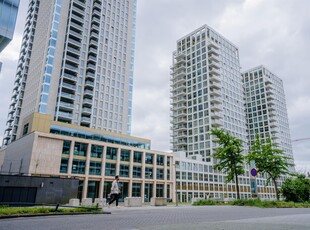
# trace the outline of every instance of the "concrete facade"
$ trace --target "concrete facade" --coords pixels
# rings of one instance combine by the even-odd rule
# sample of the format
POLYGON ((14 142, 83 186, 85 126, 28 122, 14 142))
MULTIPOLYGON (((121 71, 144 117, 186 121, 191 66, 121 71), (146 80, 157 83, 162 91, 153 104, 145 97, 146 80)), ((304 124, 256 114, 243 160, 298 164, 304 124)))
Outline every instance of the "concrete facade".
POLYGON ((21 173, 29 175, 37 175, 56 176, 66 178, 79 178, 78 198, 107 198, 115 175, 119 175, 122 186, 121 201, 126 197, 143 197, 143 202, 148 200, 152 197, 165 197, 170 199, 174 199, 174 181, 173 158, 172 154, 150 150, 150 142, 145 139, 110 133, 53 121, 48 121, 47 116, 37 113, 32 116, 32 120, 28 118, 30 132, 23 137, 0 150, 1 168, 1 173, 21 173), (99 138, 99 133, 106 135, 104 141, 97 139, 92 140, 87 138, 97 135, 99 138), (58 133, 50 133, 56 125, 61 131, 58 133), (78 132, 83 133, 83 136, 77 137, 78 132), (123 144, 115 144, 116 139, 119 143, 121 140, 123 144), (133 145, 137 146, 138 142, 140 147, 133 147, 133 145), (71 133, 67 131, 70 126, 71 133), (89 137, 85 135, 88 131, 89 137))
POLYGON ((58 178, 48 177, 32 176, 10 175, 0 175, 0 203, 10 202, 14 202, 19 203, 19 202, 28 203, 32 200, 34 203, 41 204, 58 204, 56 203, 64 204, 68 203, 71 198, 77 197, 77 192, 79 181, 78 179, 70 178, 58 178), (28 188, 32 189, 33 193, 31 195, 28 190, 28 198, 26 194, 28 188))

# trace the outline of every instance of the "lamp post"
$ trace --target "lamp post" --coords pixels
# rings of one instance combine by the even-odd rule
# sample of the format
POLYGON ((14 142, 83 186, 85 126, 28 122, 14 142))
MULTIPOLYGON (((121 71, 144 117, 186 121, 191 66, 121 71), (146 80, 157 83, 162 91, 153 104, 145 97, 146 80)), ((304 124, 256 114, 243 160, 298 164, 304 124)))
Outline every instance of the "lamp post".
POLYGON ((175 188, 176 202, 176 206, 178 206, 178 198, 177 185, 177 181, 176 168, 176 164, 172 164, 174 165, 175 173, 175 188))

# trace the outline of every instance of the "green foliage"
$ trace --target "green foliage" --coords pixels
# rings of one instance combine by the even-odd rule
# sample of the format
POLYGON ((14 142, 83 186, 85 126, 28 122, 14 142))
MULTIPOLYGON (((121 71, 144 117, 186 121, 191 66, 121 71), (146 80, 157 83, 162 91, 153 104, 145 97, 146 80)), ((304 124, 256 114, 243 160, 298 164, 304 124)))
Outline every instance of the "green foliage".
POLYGON ((291 174, 289 168, 295 166, 289 162, 290 158, 284 155, 284 151, 278 148, 277 144, 272 143, 270 136, 264 144, 260 139, 258 134, 256 140, 252 146, 249 153, 246 158, 247 162, 250 163, 251 161, 255 162, 256 168, 257 166, 258 173, 267 175, 267 186, 271 180, 275 187, 277 198, 279 201, 279 193, 277 185, 276 180, 280 178, 281 175, 287 175, 291 174))
POLYGON ((238 199, 236 200, 227 202, 211 200, 200 200, 196 202, 193 203, 193 206, 204 206, 223 205, 242 206, 246 206, 262 208, 310 208, 310 204, 308 203, 299 203, 280 201, 275 201, 277 200, 269 201, 263 201, 259 199, 238 199))
POLYGON ((244 174, 244 156, 241 154, 243 150, 243 141, 231 135, 223 130, 218 130, 216 129, 211 131, 211 134, 218 138, 217 142, 219 146, 215 154, 212 156, 217 159, 218 163, 214 165, 214 168, 227 174, 226 181, 229 182, 235 180, 236 184, 237 191, 237 195, 238 199, 240 198, 238 180, 238 176, 244 174))
POLYGON ((193 203, 192 205, 195 206, 208 206, 206 205, 210 206, 217 205, 221 205, 224 203, 222 202, 209 199, 205 200, 199 200, 193 203))
POLYGON ((310 191, 310 180, 303 175, 297 175, 297 177, 295 178, 288 178, 283 182, 281 187, 281 191, 286 200, 287 201, 300 202, 304 202, 309 201, 310 191))
MULTIPOLYGON (((55 208, 47 207, 14 207, 4 206, 0 206, 0 216, 13 215, 32 214, 38 214, 55 213, 55 208)), ((77 207, 79 208, 59 208, 57 211, 57 213, 70 213, 83 212, 87 212, 94 213, 99 211, 96 209, 92 209, 81 207, 77 207)))

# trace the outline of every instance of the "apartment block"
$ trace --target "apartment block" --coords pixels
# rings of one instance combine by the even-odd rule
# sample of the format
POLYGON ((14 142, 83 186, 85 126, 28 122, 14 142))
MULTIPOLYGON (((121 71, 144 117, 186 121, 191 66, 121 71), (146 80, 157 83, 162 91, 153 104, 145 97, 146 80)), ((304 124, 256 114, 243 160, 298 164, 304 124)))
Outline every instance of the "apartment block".
POLYGON ((244 111, 242 79, 240 74, 239 53, 237 47, 221 35, 206 25, 205 25, 177 40, 177 48, 173 55, 173 61, 171 77, 171 114, 172 148, 173 152, 185 151, 187 156, 202 156, 202 161, 213 163, 212 155, 217 147, 210 134, 211 130, 215 128, 222 128, 228 131, 233 135, 241 139, 246 143, 246 123, 244 111))
POLYGON ((283 150, 286 155, 291 158, 291 163, 294 163, 290 133, 284 89, 282 80, 263 65, 247 70, 242 73, 244 84, 245 96, 246 114, 249 139, 249 146, 254 141, 257 133, 263 141, 270 137, 274 143, 278 144, 279 148, 283 150))
POLYGON ((0 0, 0 54, 3 50, 9 43, 13 38, 14 31, 15 29, 16 20, 18 12, 19 4, 20 0, 0 0))
POLYGON ((70 0, 66 1, 60 0, 43 1, 39 0, 30 0, 27 15, 24 33, 7 121, 7 125, 4 136, 3 144, 6 145, 21 137, 25 129, 20 125, 26 117, 36 112, 50 115, 55 121, 102 130, 130 135, 133 77, 136 8, 136 1, 120 0, 70 0))

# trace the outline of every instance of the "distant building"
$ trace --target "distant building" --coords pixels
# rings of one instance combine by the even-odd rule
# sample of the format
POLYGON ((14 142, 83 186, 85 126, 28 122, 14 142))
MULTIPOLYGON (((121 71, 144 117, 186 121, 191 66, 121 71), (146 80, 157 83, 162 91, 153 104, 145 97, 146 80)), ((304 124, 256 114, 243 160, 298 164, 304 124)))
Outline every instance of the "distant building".
POLYGON ((283 150, 286 155, 291 158, 291 163, 294 163, 289 124, 288 119, 284 89, 282 80, 265 67, 263 65, 247 70, 242 73, 244 84, 245 96, 246 114, 249 139, 249 145, 255 141, 256 134, 258 134, 262 140, 266 140, 270 136, 273 142, 278 144, 279 148, 283 150))
POLYGON ((16 20, 19 6, 20 0, 0 0, 0 54, 9 43, 12 40, 15 28, 16 20))

